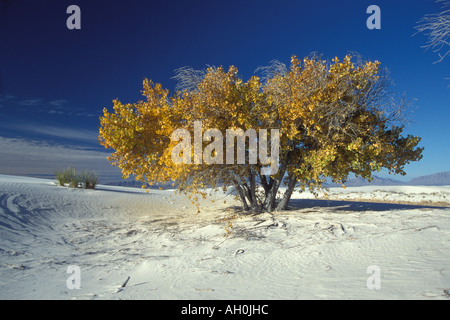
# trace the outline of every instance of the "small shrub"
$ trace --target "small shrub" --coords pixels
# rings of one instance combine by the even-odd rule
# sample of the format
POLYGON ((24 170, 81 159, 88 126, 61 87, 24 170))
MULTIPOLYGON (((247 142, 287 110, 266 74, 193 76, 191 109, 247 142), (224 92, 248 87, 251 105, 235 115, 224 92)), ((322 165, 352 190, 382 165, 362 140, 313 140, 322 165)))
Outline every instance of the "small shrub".
POLYGON ((65 174, 61 171, 55 171, 56 178, 59 184, 59 186, 64 186, 64 185, 66 182, 64 175, 65 174))
POLYGON ((81 182, 85 189, 95 189, 95 187, 99 180, 99 178, 97 174, 94 173, 96 172, 89 171, 85 170, 87 171, 83 171, 80 175, 80 178, 81 182))
POLYGON ((75 173, 75 174, 70 177, 69 187, 73 188, 77 188, 81 185, 80 180, 80 175, 79 175, 75 173))
POLYGON ((60 170, 55 170, 56 178, 60 186, 65 186, 67 183, 69 187, 76 188, 94 189, 97 184, 99 180, 98 176, 95 172, 91 171, 85 170, 79 173, 78 174, 76 169, 72 167, 67 167, 66 169, 60 170))
POLYGON ((71 184, 76 174, 76 169, 72 167, 66 167, 65 169, 61 170, 55 170, 55 174, 60 186, 64 186, 66 184, 71 184))

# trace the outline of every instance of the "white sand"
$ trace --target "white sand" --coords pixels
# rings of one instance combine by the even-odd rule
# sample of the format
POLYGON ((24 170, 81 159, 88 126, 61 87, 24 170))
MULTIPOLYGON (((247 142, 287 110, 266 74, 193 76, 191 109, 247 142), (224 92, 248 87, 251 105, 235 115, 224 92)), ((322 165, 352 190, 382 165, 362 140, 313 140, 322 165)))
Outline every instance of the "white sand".
POLYGON ((199 215, 185 197, 174 196, 171 190, 151 190, 148 195, 143 190, 120 187, 99 186, 96 190, 68 189, 48 180, 0 175, 0 299, 450 299, 450 208, 409 206, 403 204, 364 202, 379 199, 394 201, 449 203, 450 187, 385 187, 333 188, 328 193, 327 200, 316 199, 309 193, 295 194, 288 212, 237 217, 232 222, 231 234, 226 232, 227 221, 219 219, 229 216, 236 202, 222 193, 213 195, 217 202, 202 202, 202 211, 199 215), (69 289, 66 282, 71 275, 66 268, 74 265, 80 268, 80 289, 69 289), (379 284, 379 289, 369 289, 368 284, 379 284), (379 283, 374 281, 378 273, 370 270, 379 270, 379 283), (126 287, 120 287, 130 277, 126 287))

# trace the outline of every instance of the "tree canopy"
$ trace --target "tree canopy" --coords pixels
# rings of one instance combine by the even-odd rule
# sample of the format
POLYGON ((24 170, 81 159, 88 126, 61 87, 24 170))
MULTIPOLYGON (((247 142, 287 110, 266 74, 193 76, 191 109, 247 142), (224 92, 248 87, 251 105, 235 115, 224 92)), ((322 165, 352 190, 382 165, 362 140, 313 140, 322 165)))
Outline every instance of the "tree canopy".
POLYGON ((205 188, 234 187, 244 210, 269 211, 286 209, 293 190, 320 187, 325 178, 330 178, 335 182, 344 183, 351 173, 370 180, 373 172, 386 168, 390 173, 405 174, 404 167, 408 162, 421 160, 423 148, 418 147, 420 137, 402 135, 404 128, 402 111, 407 104, 392 92, 388 74, 378 61, 353 61, 349 54, 342 61, 336 57, 330 62, 313 55, 302 60, 293 55, 289 68, 277 61, 259 70, 261 77, 253 76, 247 81, 242 80, 236 67, 211 67, 203 71, 186 68, 178 69, 175 77, 180 85, 172 96, 163 86, 144 79, 142 93, 146 100, 126 104, 114 99, 114 111, 110 112, 105 108, 100 119, 99 140, 102 145, 115 151, 108 158, 112 164, 120 168, 125 178, 131 175, 148 184, 173 182, 182 190, 194 195, 204 195, 205 188), (228 130, 241 131, 248 137, 244 164, 237 150, 230 156, 228 151, 234 151, 223 137, 228 130), (271 164, 263 157, 254 157, 251 146, 255 139, 269 150, 277 168, 271 172, 262 170, 271 164), (174 153, 190 161, 174 161, 174 153), (276 197, 281 186, 284 192, 280 198, 276 197), (256 138, 248 133, 259 132, 256 138))

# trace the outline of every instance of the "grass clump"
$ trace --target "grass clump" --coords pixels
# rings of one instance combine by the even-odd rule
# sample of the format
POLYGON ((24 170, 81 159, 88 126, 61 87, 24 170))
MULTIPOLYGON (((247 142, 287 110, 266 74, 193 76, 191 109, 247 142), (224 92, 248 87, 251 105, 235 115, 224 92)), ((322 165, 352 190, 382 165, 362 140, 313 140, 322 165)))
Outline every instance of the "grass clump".
POLYGON ((71 183, 73 179, 76 174, 76 169, 72 167, 66 167, 65 169, 59 170, 55 170, 55 172, 56 178, 60 186, 64 186, 71 183))
POLYGON ((97 174, 95 172, 86 170, 82 172, 81 172, 79 176, 79 181, 81 181, 82 187, 83 185, 85 189, 95 189, 95 187, 97 184, 99 180, 99 178, 97 174))
POLYGON ((98 176, 95 172, 87 170, 82 171, 78 173, 76 169, 72 167, 66 167, 65 169, 59 170, 55 170, 55 175, 58 182, 60 186, 68 186, 73 188, 77 188, 94 189, 97 184, 99 180, 98 176))

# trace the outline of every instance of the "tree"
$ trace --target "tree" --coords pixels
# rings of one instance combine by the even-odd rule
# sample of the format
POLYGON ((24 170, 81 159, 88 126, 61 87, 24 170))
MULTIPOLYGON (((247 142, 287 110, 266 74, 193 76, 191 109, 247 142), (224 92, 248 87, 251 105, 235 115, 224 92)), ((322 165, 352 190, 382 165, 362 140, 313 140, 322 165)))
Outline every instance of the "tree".
POLYGON ((450 33, 450 0, 437 0, 436 2, 444 4, 442 6, 443 12, 436 14, 428 14, 419 21, 419 25, 415 28, 420 32, 425 32, 428 37, 428 41, 425 47, 430 48, 439 55, 439 60, 436 62, 441 62, 450 52, 450 39, 449 41, 450 33))
POLYGON ((183 68, 178 70, 176 77, 181 87, 170 98, 168 91, 146 79, 143 83, 143 94, 147 100, 125 105, 114 99, 114 112, 110 113, 106 108, 100 120, 99 141, 104 147, 114 149, 114 153, 108 159, 121 170, 125 178, 132 174, 138 180, 149 184, 175 182, 180 189, 192 195, 194 200, 199 195, 206 196, 205 188, 211 189, 234 187, 245 211, 269 211, 286 209, 295 187, 301 190, 320 188, 325 178, 329 177, 335 182, 345 183, 350 172, 370 180, 372 173, 386 167, 390 173, 405 174, 404 167, 407 163, 421 159, 422 148, 417 147, 421 138, 409 135, 403 136, 402 111, 406 105, 389 90, 391 85, 386 70, 382 69, 378 61, 353 63, 349 54, 341 61, 337 58, 329 62, 313 56, 300 60, 293 55, 289 69, 282 63, 275 61, 268 67, 260 68, 263 77, 252 76, 246 83, 239 77, 237 68, 210 67, 204 72, 183 68), (261 136, 247 139, 245 164, 238 161, 238 150, 232 149, 233 162, 225 161, 226 142, 218 133, 234 129, 247 133, 258 130, 268 134, 272 154, 276 149, 277 168, 269 174, 263 170, 268 163, 252 157, 252 139, 262 143, 261 136), (187 162, 173 161, 174 149, 187 162), (203 139, 192 144, 190 137, 200 135, 203 139), (278 131, 278 139, 273 139, 272 129, 278 131), (190 135, 178 135, 180 128, 190 135), (203 151, 203 159, 197 155, 199 149, 203 151), (278 192, 285 189, 280 199, 278 192), (216 161, 201 161, 207 158, 216 161))

